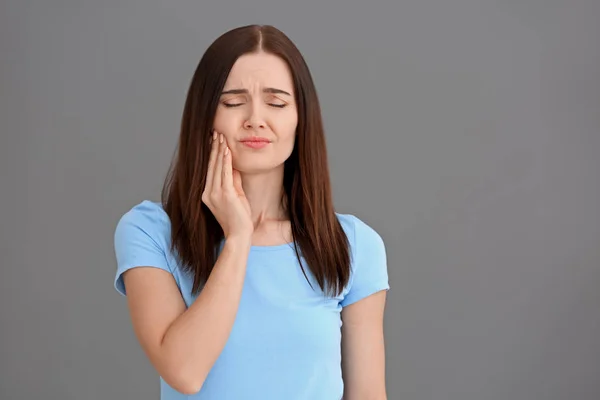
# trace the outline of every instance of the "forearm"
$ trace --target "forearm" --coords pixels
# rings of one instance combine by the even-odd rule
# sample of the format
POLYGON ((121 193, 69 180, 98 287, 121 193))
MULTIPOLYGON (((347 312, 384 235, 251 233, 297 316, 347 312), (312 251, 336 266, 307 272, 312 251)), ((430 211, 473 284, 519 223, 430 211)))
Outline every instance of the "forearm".
POLYGON ((161 347, 161 351, 167 365, 173 365, 173 375, 177 377, 177 381, 185 382, 186 387, 191 387, 193 392, 199 390, 205 378, 223 349, 229 337, 238 309, 245 277, 247 259, 250 248, 250 238, 233 238, 227 240, 209 277, 198 297, 190 307, 170 326, 165 335, 161 347))

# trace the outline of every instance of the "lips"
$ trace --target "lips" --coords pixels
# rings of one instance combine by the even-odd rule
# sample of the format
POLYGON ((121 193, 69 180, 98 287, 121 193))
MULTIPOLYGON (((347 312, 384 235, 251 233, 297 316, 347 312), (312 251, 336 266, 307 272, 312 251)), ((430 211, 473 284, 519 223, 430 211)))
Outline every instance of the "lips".
POLYGON ((248 138, 242 139, 240 142, 245 146, 249 148, 256 149, 260 149, 264 148, 272 142, 266 138, 260 137, 250 137, 248 138))
POLYGON ((270 140, 266 138, 260 137, 251 137, 243 139, 242 138, 241 142, 246 143, 250 142, 259 143, 270 143, 270 140))

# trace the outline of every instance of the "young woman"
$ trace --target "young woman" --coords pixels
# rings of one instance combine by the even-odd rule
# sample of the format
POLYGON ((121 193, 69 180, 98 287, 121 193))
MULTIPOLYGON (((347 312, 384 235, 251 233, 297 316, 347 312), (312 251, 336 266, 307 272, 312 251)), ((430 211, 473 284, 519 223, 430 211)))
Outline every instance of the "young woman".
POLYGON ((383 323, 385 296, 389 287, 384 243, 376 231, 355 216, 334 211, 323 126, 318 98, 308 67, 295 45, 280 31, 270 26, 247 26, 231 30, 217 39, 205 52, 192 79, 183 114, 177 155, 167 178, 160 203, 145 200, 123 214, 114 232, 117 267, 115 288, 127 298, 134 331, 145 353, 161 378, 161 399, 259 400, 377 400, 386 399, 383 323))

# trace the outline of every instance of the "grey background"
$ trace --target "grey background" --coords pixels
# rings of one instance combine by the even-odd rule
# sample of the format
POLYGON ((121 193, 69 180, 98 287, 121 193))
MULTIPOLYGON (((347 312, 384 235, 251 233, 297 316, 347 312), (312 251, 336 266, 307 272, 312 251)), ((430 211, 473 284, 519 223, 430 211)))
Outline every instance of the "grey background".
POLYGON ((111 236, 120 214, 142 199, 157 199, 176 141, 187 87, 202 52, 220 33, 239 25, 264 22, 279 27, 297 43, 312 70, 320 94, 327 131, 337 209, 358 215, 381 233, 388 247, 391 290, 386 315, 388 398, 417 400, 600 399, 600 147, 600 1, 563 1, 415 0, 398 2, 240 1, 10 1, 3 1, 0 10, 1 97, 0 296, 0 399, 158 399, 158 380, 133 336, 125 301, 112 288, 115 267, 111 236))

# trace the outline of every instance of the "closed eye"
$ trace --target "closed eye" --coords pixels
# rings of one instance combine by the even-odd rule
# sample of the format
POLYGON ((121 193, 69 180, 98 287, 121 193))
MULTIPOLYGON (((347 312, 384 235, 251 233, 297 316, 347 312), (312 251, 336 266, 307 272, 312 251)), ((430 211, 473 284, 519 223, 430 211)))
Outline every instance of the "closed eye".
MULTIPOLYGON (((225 107, 230 108, 238 107, 243 105, 246 103, 222 103, 225 107)), ((289 104, 281 104, 267 103, 269 106, 279 108, 283 108, 287 106, 289 104)))

